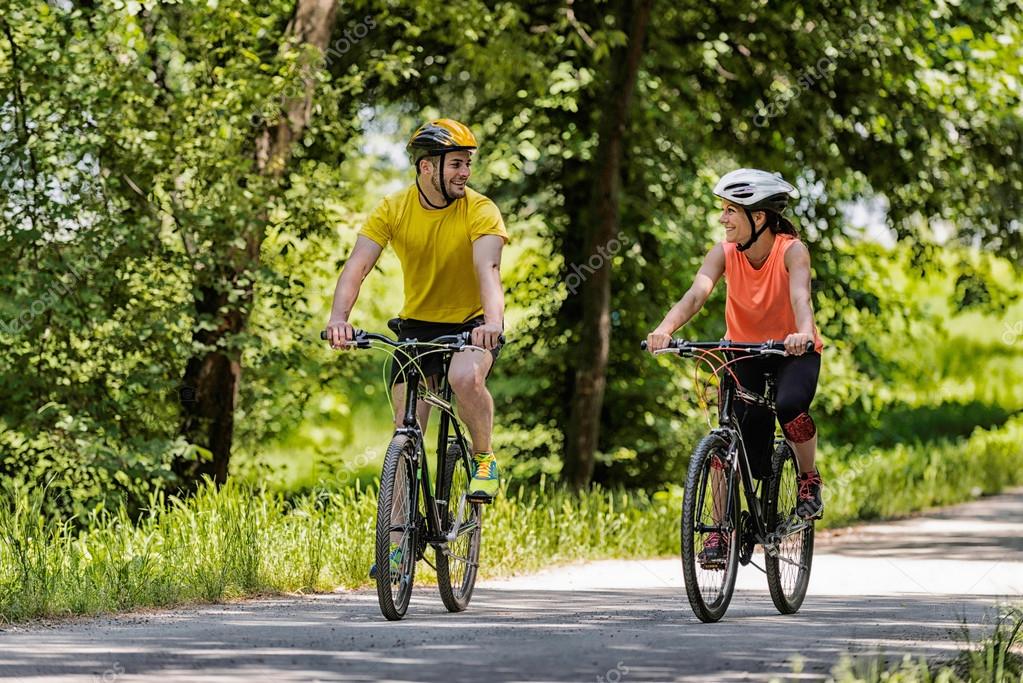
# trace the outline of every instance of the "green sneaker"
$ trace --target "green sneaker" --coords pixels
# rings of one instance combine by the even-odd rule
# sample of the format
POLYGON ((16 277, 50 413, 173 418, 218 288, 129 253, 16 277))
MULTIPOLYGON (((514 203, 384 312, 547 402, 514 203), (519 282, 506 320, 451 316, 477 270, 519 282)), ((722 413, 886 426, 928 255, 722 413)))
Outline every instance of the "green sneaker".
MULTIPOLYGON (((402 559, 402 551, 398 543, 390 543, 390 554, 389 559, 391 581, 396 581, 399 573, 402 559)), ((377 572, 377 566, 374 561, 370 569, 370 578, 376 578, 377 572)))
POLYGON ((499 487, 499 471, 497 461, 492 451, 487 453, 478 453, 474 454, 475 471, 469 486, 470 496, 492 498, 497 494, 499 487))

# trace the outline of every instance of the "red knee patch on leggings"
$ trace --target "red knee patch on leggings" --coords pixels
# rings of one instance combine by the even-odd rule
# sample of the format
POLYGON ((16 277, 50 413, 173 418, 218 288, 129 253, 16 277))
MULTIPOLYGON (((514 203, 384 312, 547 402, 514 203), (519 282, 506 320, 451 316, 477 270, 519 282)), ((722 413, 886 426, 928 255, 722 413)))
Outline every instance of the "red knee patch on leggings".
POLYGON ((794 443, 803 443, 812 439, 816 433, 816 427, 814 421, 808 414, 804 412, 788 423, 782 425, 782 429, 786 437, 794 443))

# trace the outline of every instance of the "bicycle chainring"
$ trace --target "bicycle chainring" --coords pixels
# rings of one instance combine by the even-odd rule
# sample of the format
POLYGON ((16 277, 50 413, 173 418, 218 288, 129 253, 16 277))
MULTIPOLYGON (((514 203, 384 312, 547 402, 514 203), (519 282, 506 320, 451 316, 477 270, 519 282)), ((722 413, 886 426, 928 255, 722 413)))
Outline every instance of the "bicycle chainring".
POLYGON ((740 542, 739 557, 739 561, 742 566, 748 565, 751 561, 756 542, 755 532, 750 513, 744 509, 740 514, 739 533, 740 542))

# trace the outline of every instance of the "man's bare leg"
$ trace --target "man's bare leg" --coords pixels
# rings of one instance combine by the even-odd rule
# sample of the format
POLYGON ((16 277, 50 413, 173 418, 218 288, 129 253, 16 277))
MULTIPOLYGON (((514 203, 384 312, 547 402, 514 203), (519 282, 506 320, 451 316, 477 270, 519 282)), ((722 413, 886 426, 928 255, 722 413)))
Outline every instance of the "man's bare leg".
POLYGON ((468 428, 472 442, 473 458, 475 468, 470 484, 470 492, 491 498, 499 492, 499 472, 497 462, 492 450, 492 437, 494 406, 492 398, 486 386, 486 377, 493 363, 493 357, 490 352, 467 351, 455 354, 450 366, 448 378, 457 399, 458 413, 468 428))
MULTIPOLYGON (((406 392, 406 385, 404 382, 396 383, 392 386, 392 400, 394 407, 394 423, 397 429, 404 426, 404 419, 406 392)), ((431 406, 422 400, 418 400, 417 417, 420 427, 424 434, 427 428, 431 406)), ((434 382, 430 381, 430 386, 434 387, 434 382)))
POLYGON ((474 452, 491 452, 494 406, 493 399, 486 386, 486 377, 493 363, 493 357, 490 352, 464 351, 454 355, 449 368, 448 378, 453 391, 457 399, 458 414, 469 430, 474 452))

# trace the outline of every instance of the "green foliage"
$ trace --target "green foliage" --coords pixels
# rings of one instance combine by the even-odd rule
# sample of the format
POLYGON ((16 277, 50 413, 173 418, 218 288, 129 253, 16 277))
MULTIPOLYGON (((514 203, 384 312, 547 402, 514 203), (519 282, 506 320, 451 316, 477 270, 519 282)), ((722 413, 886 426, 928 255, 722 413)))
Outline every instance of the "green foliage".
POLYGON ((840 527, 859 520, 893 518, 915 511, 960 502, 974 496, 999 492, 1004 487, 1023 483, 1023 417, 1017 415, 1001 427, 989 430, 977 428, 968 439, 938 440, 914 444, 898 444, 889 448, 851 446, 838 449, 827 449, 822 453, 821 468, 825 478, 826 527, 840 527))
MULTIPOLYGON (((717 232, 710 222, 716 204, 708 189, 717 173, 740 164, 778 169, 797 182, 803 197, 794 212, 815 261, 815 304, 832 352, 843 357, 842 400, 829 399, 834 417, 880 406, 864 387, 885 389, 881 379, 894 373, 897 365, 876 340, 878 331, 934 329, 911 301, 887 293, 875 276, 880 253, 849 258, 848 239, 860 236, 842 217, 848 202, 867 195, 887 198, 888 224, 910 243, 930 236, 922 218, 956 221, 958 240, 979 236, 1017 260, 1020 232, 1013 198, 1019 183, 1011 141, 1019 141, 1018 94, 1003 86, 1016 80, 1018 27, 1008 17, 1015 3, 1005 2, 981 14, 949 4, 930 12, 920 7, 832 3, 827 14, 809 16, 798 2, 751 8, 658 4, 642 65, 635 105, 627 131, 620 214, 625 252, 612 260, 611 350, 596 479, 648 486, 679 471, 669 456, 692 429, 691 387, 641 355, 636 344, 685 290, 717 232), (991 109, 978 128, 953 104, 960 98, 991 109), (990 99, 967 74, 972 70, 989 75, 990 99), (654 415, 656 430, 649 430, 646 415, 654 415)), ((528 322, 516 330, 522 355, 503 365, 516 376, 515 390, 500 406, 525 443, 545 442, 525 453, 536 460, 522 471, 551 471, 550 452, 562 443, 551 427, 566 429, 582 303, 567 284, 592 255, 584 252, 595 150, 602 116, 616 93, 605 92, 615 62, 607 58, 623 37, 621 2, 575 8, 570 26, 538 9, 531 36, 522 36, 522 58, 501 65, 463 50, 459 62, 427 62, 422 68, 454 111, 485 123, 484 180, 504 180, 492 192, 503 208, 531 225, 538 209, 544 213, 543 240, 532 256, 546 267, 537 284, 549 294, 533 301, 531 284, 511 293, 516 304, 529 306, 528 322)), ((704 317, 685 329, 689 337, 721 334, 719 298, 704 317)), ((481 21, 482 41, 499 43, 515 25, 481 21)), ((938 269, 933 252, 916 242, 917 268, 938 269)), ((978 272, 991 292, 995 281, 978 272)))
POLYGON ((204 457, 181 439, 124 439, 108 432, 108 425, 94 421, 87 415, 72 415, 62 406, 48 404, 41 409, 41 420, 23 422, 18 430, 4 427, 0 433, 0 471, 5 479, 32 483, 46 491, 45 514, 83 521, 92 512, 105 509, 117 510, 126 502, 133 515, 138 513, 141 502, 150 494, 173 482, 171 466, 174 457, 204 457), (32 424, 44 424, 48 427, 32 434, 32 424))
MULTIPOLYGON (((181 408, 196 402, 196 387, 181 383, 188 360, 216 350, 242 360, 245 370, 238 421, 242 445, 274 437, 298 422, 312 386, 340 371, 325 372, 304 353, 319 312, 300 304, 309 268, 296 268, 288 248, 315 262, 326 260, 323 241, 351 211, 342 201, 350 181, 335 168, 337 159, 351 153, 356 121, 350 116, 322 117, 309 130, 282 178, 263 175, 254 159, 267 114, 279 118, 280 104, 306 57, 278 45, 294 4, 290 2, 264 3, 257 14, 247 3, 88 5, 18 1, 6 8, 0 23, 0 125, 6 131, 2 159, 4 193, 0 212, 2 317, 0 371, 3 380, 0 476, 49 483, 62 511, 75 513, 125 498, 137 508, 152 490, 175 482, 167 466, 173 459, 204 458, 202 444, 187 444, 180 438, 181 408), (251 319, 249 327, 209 345, 196 341, 195 333, 220 330, 234 314, 251 319), (224 305, 206 311, 200 303, 210 293, 224 305), (286 392, 279 381, 284 374, 296 379, 286 392)), ((324 90, 326 102, 347 84, 343 78, 324 90)))
MULTIPOLYGON (((501 428, 495 438, 517 478, 532 481, 559 473, 582 307, 572 276, 590 259, 583 239, 610 76, 626 37, 626 3, 600 1, 573 6, 458 0, 443 4, 360 0, 342 5, 330 46, 323 56, 283 43, 294 1, 191 3, 88 3, 11 0, 0 18, 0 381, 0 477, 50 485, 46 507, 79 519, 127 500, 129 516, 139 515, 152 493, 174 483, 170 462, 207 457, 209 451, 182 438, 181 417, 196 388, 181 384, 187 362, 220 351, 242 368, 235 422, 236 471, 312 449, 325 470, 356 442, 370 445, 379 426, 355 422, 351 405, 376 399, 377 365, 312 350, 333 282, 361 220, 383 192, 411 179, 408 170, 369 148, 381 139, 399 144, 420 118, 441 113, 469 120, 483 141, 473 182, 498 202, 513 232, 506 268, 511 342, 492 381, 501 428), (268 130, 307 81, 316 83, 309 124, 279 175, 259 170, 268 130), (311 445, 304 430, 332 422, 338 430, 311 445), (241 328, 203 344, 196 334, 220 331, 240 317, 241 328), (345 393, 324 406, 311 401, 330 387, 345 393), (359 23, 367 32, 358 41, 340 37, 359 23), (203 308, 204 291, 218 304, 203 308)), ((612 256, 612 344, 596 481, 655 489, 681 480, 689 448, 706 424, 690 369, 641 355, 636 344, 685 289, 717 234, 710 186, 719 173, 742 163, 781 170, 801 188, 795 219, 814 255, 816 316, 829 345, 818 406, 826 439, 888 448, 897 441, 963 436, 976 424, 997 425, 1022 405, 1018 346, 999 341, 1007 315, 983 338, 946 327, 946 319, 991 321, 1018 300, 1020 160, 1018 3, 902 5, 838 1, 816 14, 795 1, 747 6, 657 2, 625 139, 619 247, 612 256), (849 203, 865 199, 887 206, 886 222, 903 241, 895 251, 865 244, 843 215, 849 203), (979 243, 1009 260, 932 244, 938 228, 951 234, 950 245, 979 243), (951 274, 938 293, 917 291, 943 270, 951 274)), ((395 309, 397 263, 384 259, 359 302, 360 325, 379 328, 395 309)), ((723 334, 721 290, 683 334, 709 339, 723 334)), ((314 487, 318 474, 295 486, 314 487)))

